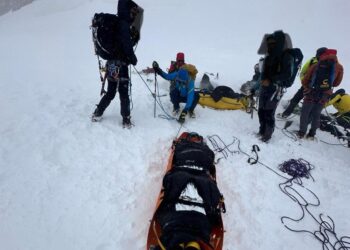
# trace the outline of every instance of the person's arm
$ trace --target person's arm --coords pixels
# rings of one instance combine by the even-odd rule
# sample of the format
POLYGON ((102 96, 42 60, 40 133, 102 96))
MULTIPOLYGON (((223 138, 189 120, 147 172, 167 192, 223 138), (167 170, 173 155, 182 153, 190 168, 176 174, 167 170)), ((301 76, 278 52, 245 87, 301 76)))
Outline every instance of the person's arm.
POLYGON ((336 77, 333 83, 333 87, 335 87, 339 86, 343 78, 343 66, 341 64, 337 63, 336 67, 338 67, 338 70, 336 68, 336 71, 338 71, 336 76, 336 77))
POLYGON ((185 111, 187 112, 189 110, 193 103, 194 99, 194 93, 195 95, 194 88, 194 80, 193 82, 192 78, 188 84, 187 93, 187 100, 184 110, 185 111))
POLYGON ((130 32, 130 27, 127 21, 123 20, 120 20, 120 28, 119 26, 121 44, 121 48, 125 56, 126 56, 127 62, 128 63, 135 65, 137 64, 137 59, 135 54, 133 50, 133 45, 130 32))
POLYGON ((170 73, 166 73, 160 69, 161 72, 158 72, 161 74, 158 74, 166 80, 172 81, 176 79, 177 75, 177 72, 170 73))

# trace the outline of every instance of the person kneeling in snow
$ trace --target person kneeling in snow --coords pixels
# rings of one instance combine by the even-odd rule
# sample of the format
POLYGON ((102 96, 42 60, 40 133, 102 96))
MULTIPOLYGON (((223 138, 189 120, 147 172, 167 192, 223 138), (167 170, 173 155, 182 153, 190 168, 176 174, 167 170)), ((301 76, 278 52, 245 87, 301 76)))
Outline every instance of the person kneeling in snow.
POLYGON ((332 105, 338 111, 334 114, 328 116, 321 114, 320 119, 320 128, 322 131, 326 131, 331 133, 339 138, 348 138, 348 145, 350 148, 350 95, 346 93, 344 89, 340 89, 333 93, 330 97, 329 101, 326 103, 325 107, 332 105), (336 125, 343 127, 346 133, 346 135, 339 131, 336 125))
POLYGON ((182 111, 178 119, 179 123, 184 123, 187 113, 189 113, 190 117, 195 118, 194 110, 198 102, 199 98, 199 94, 194 89, 194 79, 191 78, 188 71, 182 68, 175 72, 168 74, 164 72, 160 69, 159 65, 155 60, 152 65, 154 69, 155 73, 159 75, 166 80, 175 81, 175 88, 171 90, 170 95, 171 101, 173 104, 173 112, 176 116, 179 112, 180 108, 179 103, 181 102, 186 103, 185 107, 182 111))

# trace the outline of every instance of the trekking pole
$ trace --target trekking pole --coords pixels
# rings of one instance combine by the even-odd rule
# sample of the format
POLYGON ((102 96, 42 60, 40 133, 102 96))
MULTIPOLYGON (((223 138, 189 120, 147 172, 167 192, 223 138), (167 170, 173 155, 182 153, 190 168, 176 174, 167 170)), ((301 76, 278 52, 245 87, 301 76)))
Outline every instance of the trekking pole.
POLYGON ((157 82, 157 73, 155 72, 154 74, 155 78, 155 82, 154 97, 154 118, 156 118, 156 100, 157 94, 156 96, 157 82))

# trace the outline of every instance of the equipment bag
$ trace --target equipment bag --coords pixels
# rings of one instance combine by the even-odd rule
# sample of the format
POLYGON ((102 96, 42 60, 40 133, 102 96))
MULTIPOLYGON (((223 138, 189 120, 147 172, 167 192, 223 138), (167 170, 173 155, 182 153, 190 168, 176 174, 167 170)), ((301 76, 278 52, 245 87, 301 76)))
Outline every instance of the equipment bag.
POLYGON ((194 166, 204 171, 208 170, 210 171, 214 164, 215 154, 207 145, 202 139, 204 138, 195 133, 187 133, 186 135, 174 144, 174 150, 173 165, 174 167, 189 166, 194 166))
POLYGON ((291 87, 301 66, 302 60, 303 60, 303 56, 302 51, 298 48, 295 48, 291 49, 287 49, 286 52, 287 53, 292 57, 291 67, 292 67, 291 71, 291 75, 289 79, 285 82, 284 82, 282 87, 287 87, 285 88, 291 87))
POLYGON ((119 34, 119 19, 117 15, 105 13, 96 13, 92 20, 92 32, 94 45, 96 54, 106 60, 116 59, 120 57, 120 51, 119 38, 118 40, 119 34))
POLYGON ((211 94, 211 96, 216 103, 224 97, 236 99, 238 99, 242 97, 242 95, 234 92, 230 87, 226 86, 219 86, 215 88, 211 94))
POLYGON ((196 76, 198 72, 197 68, 194 65, 190 64, 183 64, 185 65, 181 66, 181 69, 185 69, 189 74, 192 80, 195 80, 196 78, 196 76))

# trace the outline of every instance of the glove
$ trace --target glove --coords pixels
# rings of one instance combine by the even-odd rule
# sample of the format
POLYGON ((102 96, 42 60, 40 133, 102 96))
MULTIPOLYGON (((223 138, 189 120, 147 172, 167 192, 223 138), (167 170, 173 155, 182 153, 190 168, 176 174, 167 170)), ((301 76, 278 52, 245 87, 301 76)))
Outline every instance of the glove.
POLYGON ((163 71, 159 68, 159 64, 155 61, 153 61, 152 66, 155 72, 156 73, 160 75, 162 72, 163 71))
POLYGON ((129 63, 135 66, 137 64, 137 60, 138 61, 136 56, 135 55, 135 54, 130 57, 132 58, 129 58, 129 63))
POLYGON ((187 111, 185 110, 183 110, 180 115, 178 119, 178 122, 182 124, 183 123, 185 122, 186 114, 187 116, 187 111))

